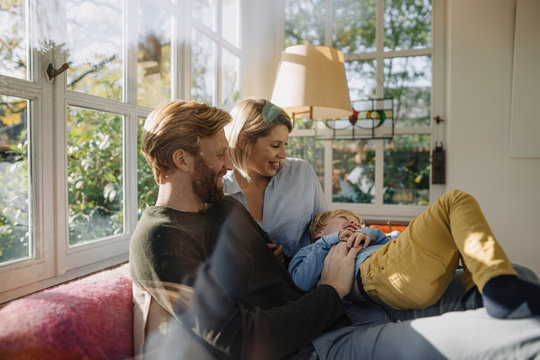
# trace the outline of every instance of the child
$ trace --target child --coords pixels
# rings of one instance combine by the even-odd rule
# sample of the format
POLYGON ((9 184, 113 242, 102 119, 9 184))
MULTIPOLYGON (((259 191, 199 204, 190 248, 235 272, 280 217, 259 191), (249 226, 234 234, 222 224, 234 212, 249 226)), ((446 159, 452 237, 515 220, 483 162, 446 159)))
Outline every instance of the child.
POLYGON ((370 300, 394 309, 420 309, 430 306, 439 300, 453 277, 460 258, 464 267, 463 284, 467 291, 475 284, 482 294, 485 308, 491 316, 499 318, 519 318, 540 314, 540 285, 519 279, 504 252, 493 236, 476 200, 468 194, 458 191, 451 191, 441 197, 410 223, 408 227, 395 240, 391 240, 377 228, 360 228, 361 219, 351 211, 341 209, 321 213, 312 220, 310 232, 315 242, 301 249, 290 262, 289 271, 296 285, 306 291, 314 288, 321 274, 325 258, 330 248, 339 241, 347 241, 350 246, 363 246, 356 258, 357 272, 351 295, 356 299, 370 300))

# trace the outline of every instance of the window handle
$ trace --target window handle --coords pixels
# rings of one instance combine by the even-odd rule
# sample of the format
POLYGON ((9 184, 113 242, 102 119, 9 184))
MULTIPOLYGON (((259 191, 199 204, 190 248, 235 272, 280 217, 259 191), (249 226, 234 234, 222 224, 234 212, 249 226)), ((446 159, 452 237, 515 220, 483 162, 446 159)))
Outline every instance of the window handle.
POLYGON ((52 63, 49 63, 46 71, 50 80, 52 80, 59 75, 68 69, 69 69, 69 67, 68 63, 64 63, 59 69, 55 69, 52 63))

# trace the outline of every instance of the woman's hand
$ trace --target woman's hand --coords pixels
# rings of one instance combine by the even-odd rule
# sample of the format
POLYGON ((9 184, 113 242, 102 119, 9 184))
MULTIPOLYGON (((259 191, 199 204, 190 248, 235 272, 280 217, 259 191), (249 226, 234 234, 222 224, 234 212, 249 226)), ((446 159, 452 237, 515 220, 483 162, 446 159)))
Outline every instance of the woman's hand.
POLYGON ((283 251, 283 245, 271 244, 266 244, 269 249, 270 249, 280 262, 283 265, 285 265, 285 259, 283 251))
POLYGON ((353 232, 349 230, 341 230, 339 233, 339 237, 340 241, 347 242, 347 248, 357 247, 361 246, 361 248, 365 248, 369 245, 370 241, 370 237, 364 233, 358 232, 353 232))

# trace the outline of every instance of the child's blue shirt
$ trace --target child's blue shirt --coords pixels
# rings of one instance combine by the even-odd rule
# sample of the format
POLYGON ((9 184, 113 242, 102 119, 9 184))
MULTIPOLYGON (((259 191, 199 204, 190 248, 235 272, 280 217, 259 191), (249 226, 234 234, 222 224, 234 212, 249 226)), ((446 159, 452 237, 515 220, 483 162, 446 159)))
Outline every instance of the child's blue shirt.
MULTIPOLYGON (((335 244, 339 242, 339 231, 322 237, 315 242, 300 249, 293 258, 289 265, 289 271, 296 285, 302 290, 307 291, 314 289, 318 283, 324 265, 324 261, 331 247, 335 244)), ((360 250, 356 257, 356 267, 355 278, 357 275, 360 264, 372 253, 383 246, 391 240, 378 228, 364 228, 354 231, 363 233, 370 237, 370 243, 367 248, 360 250)))

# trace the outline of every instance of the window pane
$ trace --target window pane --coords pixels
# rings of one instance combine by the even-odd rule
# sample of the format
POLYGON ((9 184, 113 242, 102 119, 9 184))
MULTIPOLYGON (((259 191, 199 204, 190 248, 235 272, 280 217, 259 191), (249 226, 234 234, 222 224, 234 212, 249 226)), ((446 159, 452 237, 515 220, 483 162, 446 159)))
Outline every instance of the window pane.
POLYGON ((23 79, 27 79, 28 63, 28 50, 26 30, 25 0, 14 0, 14 1, 4 2, 0 3, 0 75, 3 75, 23 79))
POLYGON ((239 13, 239 0, 223 0, 222 11, 222 34, 223 38, 237 46, 239 37, 239 23, 238 19, 239 13))
POLYGON ((123 116, 117 114, 74 107, 67 107, 67 114, 68 196, 69 216, 69 244, 73 245, 109 236, 123 233, 123 116))
POLYGON ((299 158, 308 161, 312 166, 322 186, 324 186, 324 140, 317 140, 313 137, 309 137, 291 136, 288 141, 287 148, 287 156, 293 158, 299 158))
POLYGON ((70 0, 66 2, 67 12, 67 51, 70 68, 67 74, 67 85, 68 89, 117 100, 122 100, 123 96, 122 24, 122 3, 115 0, 81 1, 70 0))
POLYGON ((343 53, 348 54, 375 51, 376 29, 376 0, 365 0, 361 1, 355 0, 334 0, 334 17, 333 40, 332 38, 333 47, 340 49, 343 53))
POLYGON ((32 195, 29 172, 30 167, 29 160, 29 118, 30 100, 0 95, 0 181, 1 185, 0 190, 0 264, 10 261, 22 259, 34 256, 31 230, 32 218, 31 209, 32 195))
POLYGON ((287 0, 285 12, 285 41, 286 47, 296 45, 307 43, 315 45, 325 45, 325 27, 326 5, 326 0, 287 0))
POLYGON ((384 161, 384 204, 417 205, 429 205, 430 145, 430 135, 399 135, 394 137, 393 141, 385 140, 384 161))
POLYGON ((385 51, 392 50, 401 50, 423 48, 431 47, 432 39, 432 13, 431 0, 418 0, 414 1, 406 0, 384 0, 385 7, 384 26, 385 30, 384 45, 385 51))
POLYGON ((158 191, 158 186, 154 179, 153 173, 141 150, 142 141, 142 137, 145 120, 144 118, 138 118, 137 137, 138 135, 138 155, 137 170, 138 192, 138 218, 140 218, 142 212, 146 207, 154 205, 156 203, 158 191))
POLYGON ((377 82, 376 81, 376 60, 369 60, 367 61, 359 61, 345 62, 345 67, 351 101, 369 99, 375 98, 377 82))
POLYGON ((194 0, 192 4, 193 7, 192 10, 193 17, 198 20, 211 29, 215 31, 215 14, 216 0, 194 0))
POLYGON ((153 108, 170 100, 171 96, 171 17, 164 11, 143 0, 138 1, 138 48, 137 71, 137 101, 138 105, 147 106, 153 108))
POLYGON ((215 72, 215 64, 216 44, 207 37, 194 29, 192 37, 192 59, 191 57, 192 75, 191 96, 193 100, 213 105, 215 104, 215 83, 216 79, 215 72))
POLYGON ((332 189, 332 202, 338 202, 363 203, 375 203, 375 140, 334 140, 332 143, 333 150, 332 189))
POLYGON ((240 96, 239 81, 239 69, 240 63, 239 58, 229 52, 224 48, 222 51, 222 98, 223 96, 222 107, 227 111, 231 110, 235 103, 239 101, 240 96))
POLYGON ((408 57, 384 59, 385 88, 384 93, 385 97, 394 97, 394 118, 396 127, 429 127, 431 124, 431 88, 432 84, 431 69, 431 58, 427 56, 421 56, 417 57, 408 57))

